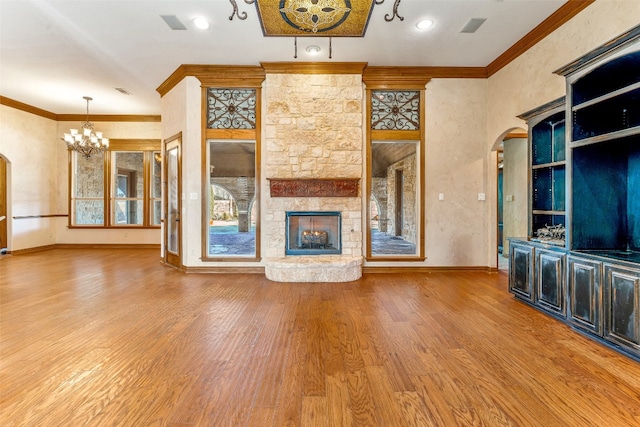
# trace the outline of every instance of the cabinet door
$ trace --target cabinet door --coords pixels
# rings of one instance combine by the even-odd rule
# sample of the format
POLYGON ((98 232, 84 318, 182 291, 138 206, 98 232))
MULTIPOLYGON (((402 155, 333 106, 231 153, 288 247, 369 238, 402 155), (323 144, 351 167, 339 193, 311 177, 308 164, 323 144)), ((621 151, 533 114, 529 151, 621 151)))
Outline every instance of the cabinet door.
POLYGON ((533 303, 533 259, 534 247, 513 242, 510 244, 510 267, 509 282, 510 290, 515 296, 533 303))
POLYGON ((567 317, 572 324, 580 328, 601 336, 603 331, 601 272, 602 274, 602 263, 569 255, 567 259, 568 268, 568 290, 567 317))
POLYGON ((605 307, 606 311, 605 324, 605 338, 611 341, 622 345, 640 355, 640 270, 632 269, 610 264, 604 264, 606 299, 605 307))
POLYGON ((536 260, 535 264, 536 268, 536 274, 535 281, 536 285, 535 302, 539 307, 556 315, 564 317, 565 313, 565 306, 564 302, 565 294, 565 257, 564 253, 542 249, 536 249, 535 254, 536 260))

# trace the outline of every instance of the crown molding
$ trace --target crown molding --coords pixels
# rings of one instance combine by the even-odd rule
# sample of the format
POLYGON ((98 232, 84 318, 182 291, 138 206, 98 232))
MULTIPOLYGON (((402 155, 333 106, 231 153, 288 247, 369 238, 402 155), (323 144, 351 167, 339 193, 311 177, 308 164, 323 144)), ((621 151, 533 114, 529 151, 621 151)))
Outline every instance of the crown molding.
POLYGON ((261 65, 267 74, 362 74, 367 64, 366 62, 261 62, 261 65))
MULTIPOLYGON (((29 113, 49 119, 61 122, 62 121, 82 121, 86 120, 87 116, 86 114, 57 114, 29 105, 6 97, 0 96, 0 104, 29 113)), ((161 116, 157 115, 90 115, 88 119, 98 122, 161 122, 161 116)))
POLYGON ((503 53, 486 67, 487 73, 487 77, 490 77, 506 66, 551 33, 563 25, 572 18, 590 5, 596 0, 568 0, 565 4, 503 53))
POLYGON ((19 110, 39 116, 49 119, 53 120, 57 120, 57 115, 54 113, 32 106, 0 95, 0 105, 3 105, 19 110))
POLYGON ((156 90, 161 96, 165 95, 186 77, 191 76, 195 77, 201 82, 202 86, 208 87, 213 86, 236 87, 260 87, 265 77, 265 72, 263 68, 259 66, 217 65, 191 64, 183 64, 178 67, 156 90))

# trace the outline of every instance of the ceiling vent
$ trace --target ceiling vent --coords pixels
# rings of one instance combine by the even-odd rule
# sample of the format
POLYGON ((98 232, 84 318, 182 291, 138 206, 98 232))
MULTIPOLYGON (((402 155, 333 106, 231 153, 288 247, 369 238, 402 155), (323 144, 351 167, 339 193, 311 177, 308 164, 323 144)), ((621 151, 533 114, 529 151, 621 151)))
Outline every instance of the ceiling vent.
POLYGON ((123 88, 119 88, 117 87, 114 89, 121 93, 127 95, 132 95, 132 93, 131 93, 125 89, 123 88))
POLYGON ((479 28, 486 20, 486 18, 471 18, 463 28, 460 33, 475 33, 479 28))
POLYGON ((172 30, 185 30, 187 29, 185 25, 174 15, 159 15, 172 30))

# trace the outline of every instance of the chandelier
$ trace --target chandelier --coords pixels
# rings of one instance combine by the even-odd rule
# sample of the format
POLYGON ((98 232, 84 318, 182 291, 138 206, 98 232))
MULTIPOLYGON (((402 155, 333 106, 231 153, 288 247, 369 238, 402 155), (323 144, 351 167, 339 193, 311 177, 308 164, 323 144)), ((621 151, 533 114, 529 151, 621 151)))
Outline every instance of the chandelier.
POLYGON ((78 129, 70 129, 70 133, 65 133, 63 139, 66 143, 69 150, 76 151, 88 159, 93 154, 101 153, 107 150, 109 145, 109 138, 104 138, 102 132, 94 132, 94 126, 89 120, 89 103, 93 98, 84 95, 83 99, 85 99, 87 103, 86 121, 82 122, 82 128, 80 132, 78 129))

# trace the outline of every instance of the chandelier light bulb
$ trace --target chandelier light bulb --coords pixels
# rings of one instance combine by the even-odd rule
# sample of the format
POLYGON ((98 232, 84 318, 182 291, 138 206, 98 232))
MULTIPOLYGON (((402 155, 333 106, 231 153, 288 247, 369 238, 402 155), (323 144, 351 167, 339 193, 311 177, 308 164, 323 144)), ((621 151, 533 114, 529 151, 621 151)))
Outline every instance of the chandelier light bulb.
POLYGON ((92 98, 86 96, 82 98, 85 99, 87 103, 86 121, 82 122, 82 133, 77 129, 70 129, 69 133, 65 133, 63 138, 69 150, 76 151, 81 154, 86 158, 90 158, 93 153, 102 153, 108 149, 109 141, 106 137, 105 139, 102 132, 94 132, 94 126, 89 120, 89 102, 92 98))

